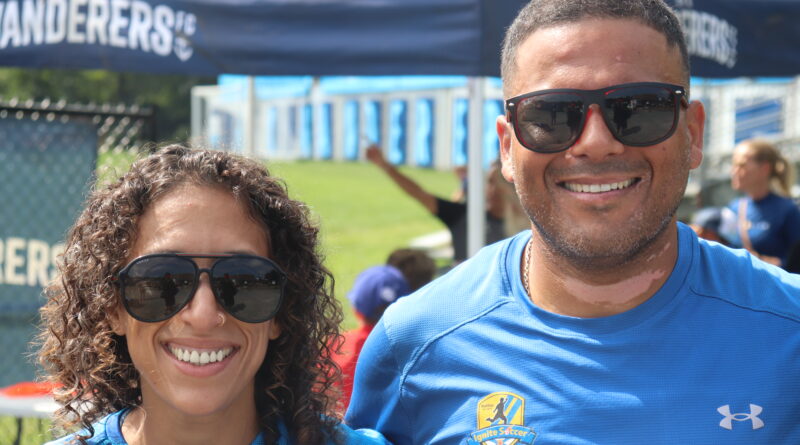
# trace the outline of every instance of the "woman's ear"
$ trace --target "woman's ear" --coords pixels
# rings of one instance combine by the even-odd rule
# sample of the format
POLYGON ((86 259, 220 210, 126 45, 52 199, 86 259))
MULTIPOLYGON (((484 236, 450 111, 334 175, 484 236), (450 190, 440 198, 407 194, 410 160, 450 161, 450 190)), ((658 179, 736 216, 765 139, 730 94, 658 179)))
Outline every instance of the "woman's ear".
POLYGON ((272 319, 270 322, 269 331, 268 335, 270 340, 274 340, 278 338, 281 334, 282 330, 279 323, 278 323, 276 319, 272 319))
POLYGON ((127 314, 123 307, 119 307, 114 310, 110 311, 109 316, 109 321, 111 326, 114 333, 120 336, 125 336, 127 331, 127 314))

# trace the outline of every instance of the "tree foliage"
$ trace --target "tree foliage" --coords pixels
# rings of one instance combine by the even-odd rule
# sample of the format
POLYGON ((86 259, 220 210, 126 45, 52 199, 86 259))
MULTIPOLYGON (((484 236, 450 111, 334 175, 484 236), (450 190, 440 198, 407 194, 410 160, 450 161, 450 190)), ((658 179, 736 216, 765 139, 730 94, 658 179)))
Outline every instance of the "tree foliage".
POLYGON ((75 70, 0 68, 0 97, 6 100, 13 98, 24 100, 32 99, 38 101, 46 99, 53 101, 64 100, 70 103, 120 104, 156 107, 156 140, 161 141, 185 141, 190 136, 190 100, 191 88, 196 85, 217 83, 214 77, 128 73, 119 73, 100 70, 75 70))

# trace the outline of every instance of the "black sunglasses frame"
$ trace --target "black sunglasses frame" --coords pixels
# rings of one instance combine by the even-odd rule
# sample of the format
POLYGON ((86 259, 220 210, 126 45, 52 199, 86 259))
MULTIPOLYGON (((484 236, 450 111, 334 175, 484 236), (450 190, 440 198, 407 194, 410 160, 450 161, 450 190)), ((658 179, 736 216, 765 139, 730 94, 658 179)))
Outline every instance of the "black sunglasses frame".
POLYGON ((238 254, 207 254, 185 253, 157 253, 137 257, 125 266, 118 274, 113 281, 119 285, 123 304, 127 312, 134 318, 143 322, 154 323, 166 320, 176 315, 193 299, 200 284, 200 275, 204 272, 208 274, 212 291, 217 302, 227 313, 239 320, 248 323, 261 323, 274 318, 281 306, 284 298, 287 276, 278 265, 268 258, 256 255, 238 254), (221 262, 216 260, 210 268, 201 268, 193 259, 214 259, 218 260, 241 259, 249 260, 254 259, 266 262, 278 272, 280 291, 275 308, 267 316, 252 320, 243 318, 230 310, 227 306, 222 296, 218 294, 214 285, 213 270, 221 262), (157 319, 149 319, 136 314, 129 305, 129 301, 125 296, 126 282, 129 276, 128 274, 132 267, 143 260, 156 258, 186 259, 194 267, 194 275, 190 294, 186 300, 177 305, 173 313, 157 319))
POLYGON ((594 90, 570 89, 551 89, 535 91, 510 98, 505 101, 507 121, 511 123, 517 139, 523 147, 534 152, 547 154, 556 153, 569 149, 580 137, 584 129, 589 108, 593 103, 598 105, 604 121, 613 137, 624 145, 642 147, 655 145, 667 139, 673 135, 677 127, 681 108, 688 108, 689 102, 684 87, 672 84, 656 82, 637 82, 620 84, 594 90), (635 88, 657 88, 667 91, 676 99, 675 103, 672 126, 664 135, 642 143, 632 143, 624 141, 611 126, 607 109, 602 106, 603 100, 607 98, 607 93, 622 89, 632 89, 635 88), (519 120, 517 116, 520 102, 533 97, 549 94, 557 94, 559 93, 568 93, 581 97, 581 118, 575 133, 568 141, 554 149, 543 150, 526 141, 520 134, 525 134, 519 130, 519 120))

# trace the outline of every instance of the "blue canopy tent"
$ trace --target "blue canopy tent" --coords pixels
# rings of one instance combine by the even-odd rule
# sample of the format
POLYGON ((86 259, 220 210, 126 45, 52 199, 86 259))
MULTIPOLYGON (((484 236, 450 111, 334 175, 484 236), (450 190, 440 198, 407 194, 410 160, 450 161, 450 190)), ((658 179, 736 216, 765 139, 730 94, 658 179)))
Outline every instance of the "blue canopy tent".
MULTIPOLYGON (((499 50, 502 34, 525 0, 39 0, 0 0, 0 65, 36 68, 82 68, 120 71, 209 75, 228 73, 255 75, 386 75, 412 74, 473 76, 470 121, 470 178, 469 199, 470 253, 483 244, 479 234, 483 233, 480 141, 482 91, 480 76, 499 76, 499 50)), ((800 72, 800 3, 796 0, 672 0, 687 30, 694 75, 703 77, 792 76, 800 72)))
MULTIPOLYGON (((0 5, 0 66, 85 68, 162 73, 280 75, 392 75, 405 74, 499 76, 499 45, 505 29, 525 0, 71 0, 1 0, 0 5)), ((702 77, 787 76, 800 72, 800 3, 796 0, 672 0, 688 30, 694 75, 702 77)))

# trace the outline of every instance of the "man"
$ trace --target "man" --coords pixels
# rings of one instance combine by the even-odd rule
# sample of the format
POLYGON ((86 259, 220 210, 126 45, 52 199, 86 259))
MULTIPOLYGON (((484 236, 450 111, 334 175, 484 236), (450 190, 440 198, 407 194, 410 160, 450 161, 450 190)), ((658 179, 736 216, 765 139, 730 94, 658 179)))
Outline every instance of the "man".
POLYGON ((675 15, 659 0, 534 0, 521 11, 505 38, 502 71, 508 112, 497 120, 504 176, 514 183, 533 230, 488 247, 437 281, 389 308, 367 341, 356 372, 355 388, 347 419, 354 427, 375 426, 395 444, 649 444, 800 444, 800 280, 743 252, 699 240, 689 227, 676 223, 675 211, 685 189, 689 171, 701 164, 704 106, 687 100, 689 74, 685 42, 675 15), (488 422, 502 399, 507 423, 488 422), (619 126, 613 112, 623 106, 631 113, 619 126))

